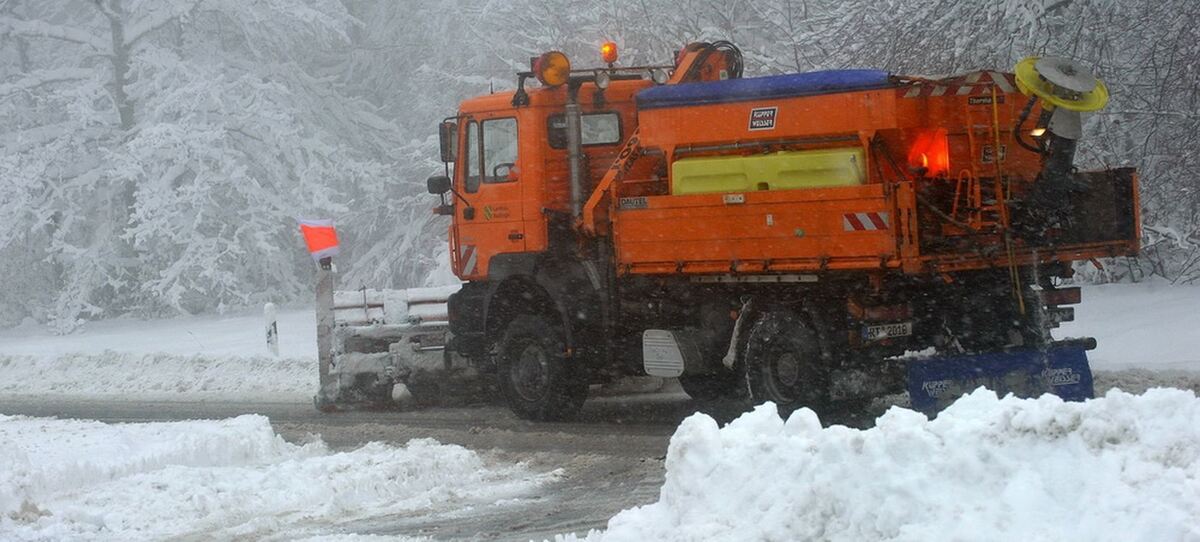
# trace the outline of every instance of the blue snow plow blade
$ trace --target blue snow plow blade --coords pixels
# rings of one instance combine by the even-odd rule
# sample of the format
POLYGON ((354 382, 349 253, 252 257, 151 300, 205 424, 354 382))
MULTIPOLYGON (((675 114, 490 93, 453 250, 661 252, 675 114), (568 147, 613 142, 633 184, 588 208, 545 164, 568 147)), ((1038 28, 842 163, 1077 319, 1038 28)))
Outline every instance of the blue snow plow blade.
POLYGON ((880 70, 856 69, 852 70, 833 70, 706 82, 687 83, 652 87, 639 92, 636 97, 637 107, 643 109, 703 105, 765 99, 794 97, 839 92, 885 88, 893 85, 888 73, 880 70))
POLYGON ((912 408, 928 414, 934 414, 965 394, 983 385, 1002 396, 1011 393, 1019 397, 1036 397, 1048 392, 1068 401, 1081 401, 1094 397, 1093 377, 1086 356, 1087 344, 1070 343, 1053 346, 1046 350, 1029 349, 969 355, 941 357, 911 362, 907 370, 907 379, 912 408))

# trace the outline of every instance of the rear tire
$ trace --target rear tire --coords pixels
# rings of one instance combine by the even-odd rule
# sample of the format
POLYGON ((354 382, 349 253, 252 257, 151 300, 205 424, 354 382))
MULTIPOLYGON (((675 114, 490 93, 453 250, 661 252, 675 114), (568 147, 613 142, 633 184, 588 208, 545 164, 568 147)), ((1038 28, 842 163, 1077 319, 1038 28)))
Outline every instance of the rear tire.
POLYGON ((782 414, 787 414, 801 407, 807 407, 822 415, 830 408, 830 369, 823 359, 817 333, 806 319, 792 312, 770 312, 762 315, 753 325, 748 339, 745 360, 745 376, 752 401, 757 404, 769 401, 774 402, 782 414))
POLYGON ((497 353, 497 375, 502 393, 511 409, 521 418, 540 421, 573 419, 578 413, 587 397, 587 380, 577 361, 567 358, 565 343, 558 327, 537 316, 519 315, 510 322, 498 344, 497 353))

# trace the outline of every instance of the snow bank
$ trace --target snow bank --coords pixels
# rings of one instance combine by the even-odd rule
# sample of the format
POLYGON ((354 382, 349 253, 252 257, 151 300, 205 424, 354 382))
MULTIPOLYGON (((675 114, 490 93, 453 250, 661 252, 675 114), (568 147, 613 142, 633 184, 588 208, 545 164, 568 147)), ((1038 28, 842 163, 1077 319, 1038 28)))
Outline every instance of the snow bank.
POLYGON ((893 407, 871 429, 860 431, 838 426, 823 429, 812 411, 800 410, 784 422, 769 403, 721 428, 710 417, 697 414, 685 420, 672 437, 666 463, 666 479, 657 503, 624 511, 610 520, 607 531, 589 533, 588 541, 701 540, 1200 540, 1200 400, 1191 392, 1157 389, 1138 396, 1116 391, 1085 403, 1065 403, 1049 395, 1036 400, 1002 399, 983 389, 957 402, 933 421, 918 413, 893 407))
POLYGON ((133 400, 199 400, 214 399, 260 401, 309 401, 318 386, 317 360, 309 358, 274 358, 263 356, 234 357, 230 356, 120 353, 109 351, 96 354, 70 354, 46 358, 31 356, 0 356, 0 395, 11 396, 63 395, 106 398, 127 398, 133 400))
MULTIPOLYGON (((210 315, 151 320, 131 319, 117 319, 87 323, 82 329, 68 335, 54 335, 48 327, 33 324, 0 330, 0 354, 51 357, 82 353, 99 354, 109 351, 137 354, 160 354, 252 357, 268 355, 264 319, 261 310, 222 316, 210 315)), ((316 358, 316 321, 314 308, 282 310, 278 311, 278 324, 280 355, 286 358, 316 358)))
POLYGON ((421 510, 439 506, 467 506, 511 498, 538 486, 546 475, 532 475, 519 465, 491 465, 466 448, 439 444, 431 440, 415 440, 402 447, 373 443, 346 453, 332 453, 319 441, 301 446, 287 443, 274 433, 264 416, 244 416, 228 420, 112 425, 95 422, 0 416, 0 531, 5 539, 99 539, 103 540, 162 539, 190 536, 206 539, 259 538, 265 535, 279 536, 336 534, 336 523, 359 518, 421 510))
POLYGON ((120 319, 88 323, 81 331, 67 335, 54 335, 42 327, 34 325, 0 331, 0 396, 54 395, 145 400, 202 400, 309 401, 317 388, 315 315, 312 309, 296 309, 279 312, 280 358, 270 357, 266 347, 264 319, 260 312, 236 315, 187 317, 158 320, 120 319))

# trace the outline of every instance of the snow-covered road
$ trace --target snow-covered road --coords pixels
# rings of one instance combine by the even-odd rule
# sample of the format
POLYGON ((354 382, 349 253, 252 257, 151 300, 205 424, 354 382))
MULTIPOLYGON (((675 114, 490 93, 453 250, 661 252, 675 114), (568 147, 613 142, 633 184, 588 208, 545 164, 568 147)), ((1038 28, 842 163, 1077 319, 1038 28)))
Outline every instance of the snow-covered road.
MULTIPOLYGON (((539 540, 566 532, 582 532, 603 527, 610 517, 628 507, 654 502, 663 479, 662 461, 672 430, 692 411, 687 404, 653 395, 643 400, 600 399, 588 405, 583 423, 532 424, 517 419, 503 407, 483 406, 413 411, 345 412, 332 416, 318 413, 309 404, 289 403, 178 402, 118 402, 99 400, 0 399, 0 412, 18 412, 42 423, 48 415, 63 418, 99 418, 114 425, 113 434, 124 428, 191 427, 171 421, 216 418, 223 422, 198 421, 199 427, 219 427, 230 419, 245 420, 243 413, 255 412, 269 418, 274 432, 297 448, 307 448, 318 434, 327 453, 350 452, 355 461, 373 457, 356 452, 364 446, 403 449, 414 439, 427 439, 472 451, 490 470, 522 475, 528 490, 497 501, 454 498, 427 506, 396 509, 371 505, 348 517, 317 516, 299 530, 267 523, 250 538, 289 539, 298 536, 355 533, 366 536, 431 537, 438 540, 476 539, 539 540)), ((362 468, 346 465, 324 474, 331 478, 386 474, 371 464, 362 468)), ((161 434, 168 440, 176 430, 135 429, 130 436, 161 434)), ((336 491, 353 493, 362 481, 335 486, 336 491)), ((397 456, 390 460, 412 462, 417 469, 427 466, 408 457, 397 456)), ((61 433, 54 430, 46 432, 45 447, 61 433)), ((286 491, 286 485, 265 486, 272 491, 286 491)), ((737 416, 732 409, 721 418, 727 420, 737 416)), ((201 485, 219 482, 215 480, 192 480, 201 485)), ((5 527, 0 526, 0 540, 7 540, 5 527)), ((456 477, 466 472, 451 471, 448 476, 456 477)), ((159 540, 165 537, 151 536, 140 539, 159 540)), ((289 483, 304 484, 304 480, 294 479, 289 483)), ((290 517, 291 512, 270 513, 290 517)))
MULTIPOLYGON (((533 424, 516 419, 503 407, 486 405, 416 411, 317 413, 310 403, 316 380, 312 312, 301 309, 281 313, 282 358, 266 356, 260 315, 100 322, 75 335, 56 338, 33 326, 0 331, 0 539, 377 539, 551 539, 562 532, 597 540, 685 539, 694 540, 760 539, 903 540, 915 538, 1101 540, 1200 540, 1200 413, 1194 391, 1154 391, 1139 397, 1117 392, 1084 405, 975 396, 932 422, 908 411, 892 410, 879 419, 856 417, 827 420, 846 425, 820 429, 802 414, 785 423, 762 409, 720 429, 743 413, 740 405, 697 405, 672 386, 649 394, 598 398, 587 403, 581 424, 533 424)), ((1091 354, 1100 395, 1115 387, 1139 394, 1156 385, 1200 391, 1200 335, 1189 316, 1200 303, 1200 288, 1139 285, 1087 287, 1075 322, 1065 325, 1060 336, 1095 335, 1101 346, 1091 354)))
MULTIPOLYGON (((321 539, 396 538, 539 540, 567 532, 596 541, 655 540, 918 540, 1200 540, 1200 419, 1200 401, 1193 392, 1158 390, 1139 396, 1116 391, 1084 404, 1065 404, 1050 396, 1037 400, 1000 399, 982 390, 932 420, 901 408, 887 412, 873 428, 822 427, 804 410, 783 421, 767 406, 731 421, 730 412, 690 415, 679 404, 602 400, 590 405, 583 424, 528 424, 495 407, 447 409, 440 412, 351 412, 329 417, 289 404, 241 406, 265 411, 272 417, 244 416, 215 421, 122 424, 0 417, 0 442, 9 442, 0 462, 0 496, 0 531, 5 539, 165 539, 173 537, 287 539, 315 536, 321 539), (314 443, 312 433, 320 433, 329 444, 314 443)), ((16 406, 75 416, 89 412, 130 420, 236 413, 237 405, 116 403, 16 406)), ((0 400, 0 412, 14 407, 0 400)))

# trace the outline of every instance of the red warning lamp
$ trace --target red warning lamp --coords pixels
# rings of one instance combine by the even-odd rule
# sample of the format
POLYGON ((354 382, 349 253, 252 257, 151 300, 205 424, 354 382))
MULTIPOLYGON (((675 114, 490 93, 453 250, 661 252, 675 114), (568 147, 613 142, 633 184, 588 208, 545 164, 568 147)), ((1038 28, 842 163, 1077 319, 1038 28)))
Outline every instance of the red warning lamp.
POLYGON ((618 49, 616 43, 609 41, 602 44, 600 48, 601 56, 604 63, 611 65, 615 63, 618 59, 618 49))
POLYGON ((923 176, 928 177, 935 177, 948 173, 950 168, 949 159, 949 149, 947 132, 944 128, 918 133, 908 153, 908 164, 911 169, 924 171, 923 176))

